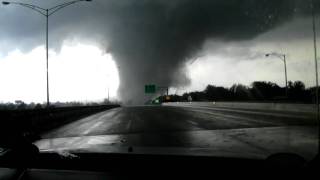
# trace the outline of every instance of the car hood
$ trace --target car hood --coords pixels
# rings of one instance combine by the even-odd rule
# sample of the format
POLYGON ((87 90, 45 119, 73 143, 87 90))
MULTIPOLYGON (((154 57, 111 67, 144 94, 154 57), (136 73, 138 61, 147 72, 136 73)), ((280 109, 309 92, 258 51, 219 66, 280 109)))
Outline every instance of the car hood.
POLYGON ((148 154, 163 154, 207 156, 243 158, 258 159, 264 159, 272 154, 281 153, 294 153, 303 157, 307 160, 311 160, 317 153, 317 127, 313 126, 282 126, 280 127, 270 127, 256 128, 234 129, 212 130, 182 131, 178 132, 141 132, 126 134, 115 134, 73 137, 66 137, 47 139, 42 139, 33 143, 43 152, 56 152, 65 151, 73 153, 81 152, 102 153, 125 153, 148 154))

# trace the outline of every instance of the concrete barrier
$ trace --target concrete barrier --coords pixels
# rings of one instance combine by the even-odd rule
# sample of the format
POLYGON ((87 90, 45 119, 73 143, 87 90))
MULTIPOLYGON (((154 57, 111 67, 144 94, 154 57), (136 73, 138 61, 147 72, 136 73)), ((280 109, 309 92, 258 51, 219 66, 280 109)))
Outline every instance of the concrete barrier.
POLYGON ((120 105, 102 105, 100 106, 89 106, 67 107, 62 107, 42 109, 26 110, 0 110, 0 142, 4 140, 6 141, 10 140, 11 141, 19 136, 24 133, 28 133, 39 134, 46 131, 60 126, 65 124, 82 118, 90 115, 96 113, 113 108, 120 107, 120 105))
POLYGON ((173 102, 169 103, 164 103, 164 105, 175 105, 196 106, 216 107, 237 108, 246 109, 267 110, 276 111, 301 112, 312 113, 316 113, 316 105, 314 104, 297 104, 277 103, 266 103, 246 102, 190 102, 173 102))

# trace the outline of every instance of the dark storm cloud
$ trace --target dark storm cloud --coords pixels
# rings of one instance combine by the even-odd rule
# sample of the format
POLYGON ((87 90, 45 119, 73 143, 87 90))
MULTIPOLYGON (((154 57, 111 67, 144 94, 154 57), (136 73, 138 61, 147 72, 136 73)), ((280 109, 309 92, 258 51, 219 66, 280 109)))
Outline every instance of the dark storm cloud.
MULTIPOLYGON (((150 83, 165 86, 178 86, 187 85, 190 81, 185 74, 184 67, 185 61, 198 55, 204 42, 209 39, 217 39, 221 41, 237 41, 248 40, 281 24, 296 16, 310 14, 310 4, 305 1, 293 0, 177 0, 173 1, 147 0, 96 0, 88 5, 78 5, 63 13, 57 13, 50 23, 51 41, 50 45, 59 49, 64 39, 75 38, 90 42, 95 42, 112 54, 120 68, 120 96, 124 101, 142 102, 146 100, 144 96, 144 85, 150 83), (77 10, 81 9, 81 14, 77 10)), ((23 49, 42 44, 40 40, 42 36, 41 29, 31 28, 39 25, 40 18, 28 16, 28 18, 33 19, 32 26, 28 26, 25 20, 18 22, 23 17, 18 17, 20 12, 15 11, 14 24, 8 17, 14 16, 12 11, 7 10, 4 14, 9 16, 0 18, 1 25, 5 25, 4 31, 0 30, 0 39, 13 39, 15 44, 18 41, 23 43, 18 47, 23 49)), ((315 1, 318 7, 319 1, 315 1)))

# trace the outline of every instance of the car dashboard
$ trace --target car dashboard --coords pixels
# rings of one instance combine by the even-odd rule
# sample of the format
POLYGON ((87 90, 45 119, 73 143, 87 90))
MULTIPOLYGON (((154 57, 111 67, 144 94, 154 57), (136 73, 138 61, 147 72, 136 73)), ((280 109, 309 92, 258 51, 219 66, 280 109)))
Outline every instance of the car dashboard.
POLYGON ((251 178, 278 177, 279 174, 286 177, 294 177, 301 176, 302 178, 311 177, 318 174, 319 163, 318 156, 312 162, 306 162, 300 156, 293 154, 275 154, 264 160, 258 159, 252 159, 221 157, 197 156, 171 155, 140 154, 128 153, 92 153, 88 152, 84 153, 64 153, 46 152, 26 154, 22 151, 15 152, 10 150, 0 156, 0 180, 18 180, 22 179, 31 180, 49 180, 53 179, 70 180, 119 179, 179 179, 186 178, 203 179, 209 177, 244 177, 251 178))

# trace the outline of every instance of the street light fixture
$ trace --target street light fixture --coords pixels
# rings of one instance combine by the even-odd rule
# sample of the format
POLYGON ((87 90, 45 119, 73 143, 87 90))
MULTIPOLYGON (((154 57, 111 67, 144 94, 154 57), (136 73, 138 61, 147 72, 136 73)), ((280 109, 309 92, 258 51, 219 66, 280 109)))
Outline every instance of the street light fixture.
POLYGON ((2 1, 2 4, 5 5, 13 4, 22 6, 33 10, 37 12, 46 17, 46 65, 47 83, 47 106, 48 108, 50 104, 49 97, 49 81, 48 62, 48 22, 49 16, 53 14, 59 10, 70 5, 83 1, 90 2, 93 0, 76 0, 74 1, 66 2, 50 8, 44 8, 31 4, 17 2, 7 1, 2 1))
POLYGON ((288 97, 288 90, 287 75, 286 60, 286 56, 285 54, 277 53, 269 53, 265 55, 266 57, 273 56, 280 58, 284 63, 285 77, 285 83, 286 93, 286 97, 288 97))

